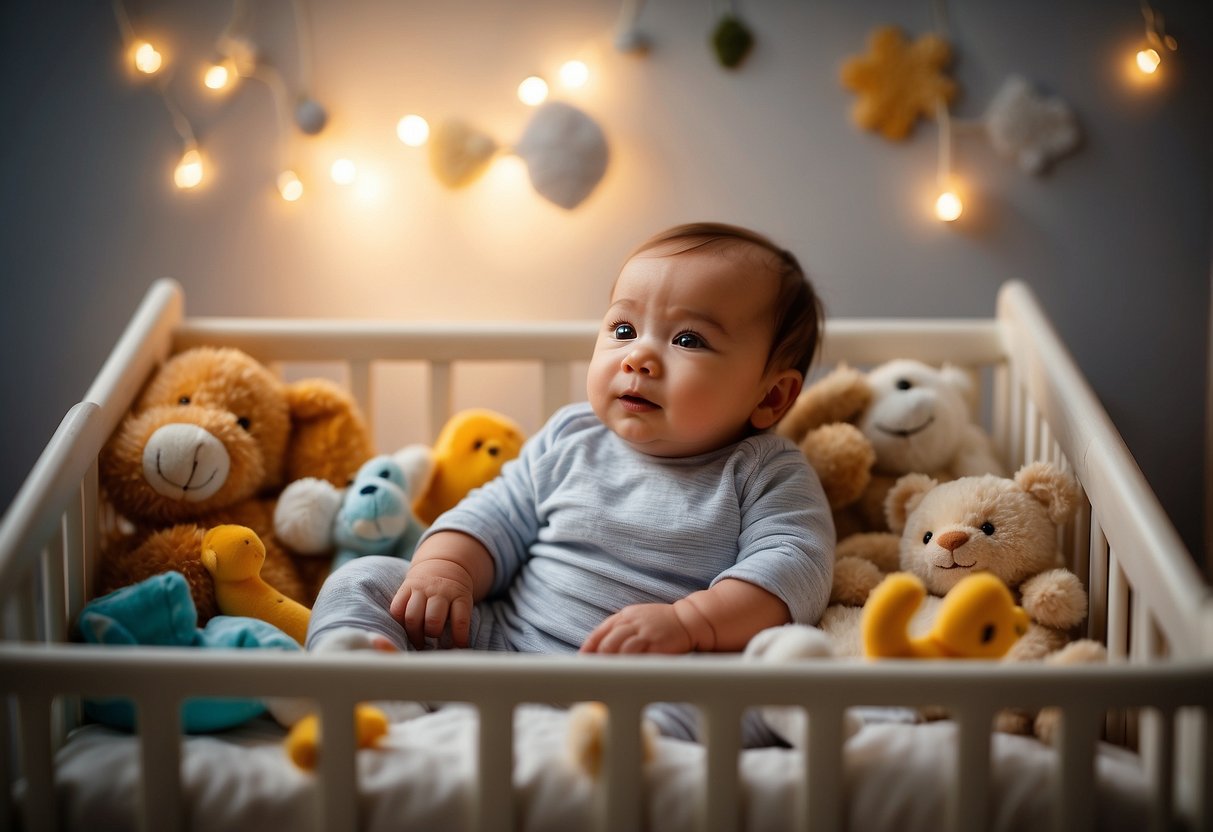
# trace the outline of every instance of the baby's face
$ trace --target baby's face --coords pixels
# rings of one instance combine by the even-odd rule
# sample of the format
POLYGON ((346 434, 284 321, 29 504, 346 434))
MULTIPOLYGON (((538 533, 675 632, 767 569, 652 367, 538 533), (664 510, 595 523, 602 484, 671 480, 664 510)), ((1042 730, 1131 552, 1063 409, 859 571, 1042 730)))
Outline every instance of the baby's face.
POLYGON ((710 451, 743 438, 756 410, 767 394, 773 374, 765 370, 773 333, 773 311, 778 279, 746 252, 689 252, 670 256, 638 255, 623 266, 602 324, 587 376, 587 394, 597 416, 614 432, 638 450, 655 456, 682 457, 710 451))

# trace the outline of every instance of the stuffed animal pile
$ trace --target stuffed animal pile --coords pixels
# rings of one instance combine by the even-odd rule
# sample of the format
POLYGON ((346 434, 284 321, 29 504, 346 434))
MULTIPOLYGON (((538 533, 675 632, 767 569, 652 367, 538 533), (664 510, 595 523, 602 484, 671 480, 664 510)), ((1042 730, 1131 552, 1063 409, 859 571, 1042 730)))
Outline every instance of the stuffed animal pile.
POLYGON ((309 605, 329 566, 294 557, 274 536, 272 518, 276 495, 287 480, 311 475, 342 486, 372 454, 370 434, 352 398, 335 384, 321 379, 284 383, 252 357, 236 349, 199 347, 171 357, 150 380, 101 453, 99 464, 101 492, 121 519, 116 532, 103 541, 97 591, 103 594, 170 570, 180 571, 188 582, 201 626, 218 613, 212 578, 201 562, 203 534, 209 527, 232 523, 252 528, 265 544, 264 579, 283 595, 309 605))
MULTIPOLYGON (((945 595, 967 575, 985 573, 999 578, 1011 589, 1029 619, 1028 631, 1007 651, 1004 661, 1045 661, 1056 664, 1103 662, 1106 654, 1102 644, 1085 639, 1073 640, 1087 613, 1087 595, 1078 577, 1065 568, 1057 543, 1057 529, 1071 517, 1079 494, 1075 479, 1051 464, 1038 462, 1025 465, 1011 479, 988 475, 941 482, 917 473, 901 478, 887 496, 888 522, 899 535, 899 569, 920 578, 929 595, 910 622, 910 635, 917 638, 929 631, 945 595)), ((751 659, 781 661, 829 655, 852 657, 861 655, 862 607, 832 604, 821 618, 820 629, 793 625, 760 632, 746 649, 751 659)), ((1000 713, 996 723, 1000 730, 1050 737, 1055 727, 1054 718, 1009 711, 1000 713)))

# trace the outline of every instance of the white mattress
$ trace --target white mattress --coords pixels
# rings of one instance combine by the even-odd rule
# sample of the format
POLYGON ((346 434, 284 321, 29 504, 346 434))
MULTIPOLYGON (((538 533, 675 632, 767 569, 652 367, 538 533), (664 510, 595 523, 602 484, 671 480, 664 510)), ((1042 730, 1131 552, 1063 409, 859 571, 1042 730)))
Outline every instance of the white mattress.
MULTIPOLYGON (((458 829, 468 825, 469 790, 474 778, 476 714, 469 706, 455 705, 393 726, 380 747, 357 752, 364 825, 369 830, 458 829)), ((282 750, 283 731, 267 719, 221 735, 186 737, 183 744, 183 791, 187 806, 187 827, 198 832, 230 832, 242 829, 318 830, 314 777, 293 767, 282 750)), ((943 721, 923 724, 867 724, 845 745, 847 807, 850 829, 934 832, 942 826, 954 758, 955 724, 943 721)), ((61 820, 68 829, 131 830, 138 798, 138 739, 95 725, 78 730, 58 755, 57 782, 61 820)), ((591 782, 570 766, 564 755, 565 712, 535 705, 516 710, 516 784, 522 829, 558 832, 589 827, 591 782)), ((1050 827, 1050 793, 1057 755, 1032 738, 996 734, 992 740, 993 827, 999 830, 1037 830, 1050 827)), ((647 766, 649 828, 674 831, 695 829, 693 805, 703 789, 704 753, 699 745, 662 738, 656 758, 647 766)), ((746 830, 787 829, 804 768, 799 751, 770 748, 743 751, 742 769, 746 830)), ((1147 826, 1148 786, 1137 756, 1122 749, 1101 744, 1096 764, 1097 828, 1136 830, 1147 826)))

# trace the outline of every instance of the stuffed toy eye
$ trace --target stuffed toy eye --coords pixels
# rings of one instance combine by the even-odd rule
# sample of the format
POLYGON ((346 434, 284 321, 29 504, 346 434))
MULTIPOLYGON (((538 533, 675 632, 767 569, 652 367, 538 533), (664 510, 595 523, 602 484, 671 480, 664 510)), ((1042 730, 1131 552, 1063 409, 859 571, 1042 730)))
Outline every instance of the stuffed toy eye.
POLYGON ((983 523, 980 528, 982 532, 988 536, 994 534, 995 528, 992 524, 988 522, 983 523))
POLYGON ((241 417, 237 419, 237 423, 240 427, 246 431, 250 430, 251 421, 246 417, 241 417))
POLYGON ((908 390, 912 388, 912 383, 907 379, 898 379, 895 385, 896 389, 901 390, 908 390))
POLYGON ((388 469, 383 469, 378 472, 378 477, 386 480, 390 478, 392 472, 388 469))
POLYGON ((186 405, 190 404, 191 400, 189 396, 183 396, 185 395, 179 397, 178 404, 182 405, 186 405))
POLYGON ((932 531, 927 531, 923 537, 923 545, 927 544, 931 539, 933 535, 932 531))
POLYGON ((477 439, 473 444, 473 450, 478 451, 482 448, 484 443, 482 439, 477 439))

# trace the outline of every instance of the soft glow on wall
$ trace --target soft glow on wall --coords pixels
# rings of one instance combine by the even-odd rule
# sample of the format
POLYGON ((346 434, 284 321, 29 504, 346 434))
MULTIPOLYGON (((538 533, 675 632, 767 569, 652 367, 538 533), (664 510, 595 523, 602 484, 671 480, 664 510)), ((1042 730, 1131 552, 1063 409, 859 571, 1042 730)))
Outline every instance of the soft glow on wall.
POLYGON ((412 147, 419 147, 424 145, 429 138, 430 128, 428 123, 423 117, 413 114, 402 117, 397 125, 397 137, 406 145, 412 147))
POLYGON ((179 189, 192 189, 201 183, 204 173, 202 157, 197 148, 190 147, 184 153, 174 171, 174 182, 179 189))
POLYGON ((530 76, 522 81, 519 85, 517 92, 519 100, 530 106, 537 106, 545 101, 548 95, 548 85, 545 80, 537 76, 530 76))
POLYGON ((132 59, 137 71, 147 75, 152 75, 159 71, 163 64, 163 58, 160 52, 150 43, 146 41, 138 41, 132 49, 132 59))

